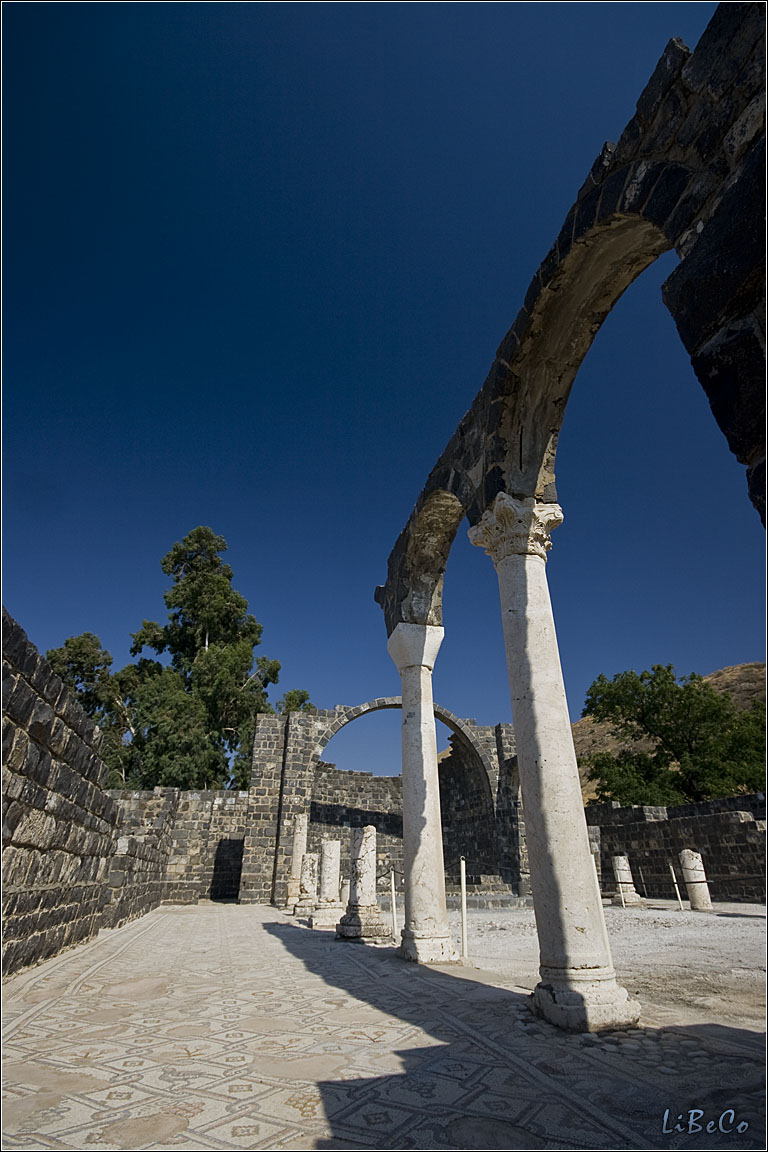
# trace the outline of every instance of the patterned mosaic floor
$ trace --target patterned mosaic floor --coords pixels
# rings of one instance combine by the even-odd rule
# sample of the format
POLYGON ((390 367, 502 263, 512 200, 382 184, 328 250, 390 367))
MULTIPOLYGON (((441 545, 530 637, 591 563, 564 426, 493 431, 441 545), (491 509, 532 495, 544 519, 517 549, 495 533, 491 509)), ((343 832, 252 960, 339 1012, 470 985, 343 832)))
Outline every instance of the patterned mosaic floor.
POLYGON ((331 934, 309 931, 272 908, 211 904, 194 907, 166 907, 13 978, 5 985, 5 1149, 454 1149, 763 1148, 763 1039, 754 1032, 713 1026, 676 1026, 672 1012, 630 1033, 599 1038, 566 1036, 531 1016, 525 993, 504 978, 465 968, 433 969, 405 964, 389 949, 334 942, 331 934), (687 1125, 689 1109, 702 1109, 701 1132, 673 1131, 679 1114, 687 1125), (705 1124, 724 1115, 725 1132, 706 1133, 705 1124))

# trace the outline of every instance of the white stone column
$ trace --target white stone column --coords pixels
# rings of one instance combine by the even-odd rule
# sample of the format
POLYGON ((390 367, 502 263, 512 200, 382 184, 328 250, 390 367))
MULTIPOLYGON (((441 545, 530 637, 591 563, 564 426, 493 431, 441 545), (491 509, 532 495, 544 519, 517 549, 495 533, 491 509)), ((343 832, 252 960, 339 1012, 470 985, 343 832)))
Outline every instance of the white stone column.
POLYGON ((624 906, 643 906, 645 902, 636 891, 628 858, 626 855, 617 855, 612 857, 613 869, 618 891, 612 902, 614 904, 624 906))
POLYGON ((712 904, 701 855, 690 849, 686 849, 680 852, 679 857, 691 910, 709 912, 713 911, 712 904))
POLYGON ((319 891, 316 908, 310 919, 310 928, 333 928, 345 910, 339 898, 340 860, 340 842, 336 840, 326 840, 321 843, 319 883, 319 891))
POLYGON ((429 963, 449 962, 456 959, 447 920, 436 736, 432 689, 432 669, 444 635, 442 627, 399 622, 389 639, 388 650, 400 673, 402 688, 402 750, 403 840, 405 887, 405 923, 402 933, 401 953, 406 959, 429 963))
POLYGON ((541 981, 533 993, 533 1006, 544 1018, 569 1031, 594 1031, 630 1026, 639 1019, 639 1007, 616 982, 597 881, 591 855, 545 568, 550 530, 562 522, 562 512, 557 504, 538 504, 531 498, 518 500, 502 492, 469 533, 471 543, 484 547, 492 558, 498 575, 514 727, 526 829, 532 892, 539 940, 541 981))
POLYGON ((298 901, 294 909, 294 914, 298 916, 308 916, 314 911, 317 901, 318 853, 305 853, 302 858, 300 881, 300 892, 298 901))
POLYGON ((300 897, 300 883, 302 860, 307 848, 309 815, 304 813, 295 816, 293 820, 293 834, 291 863, 286 902, 286 908, 292 911, 300 897))
POLYGON ((368 825, 361 829, 353 829, 351 833, 351 876, 349 901, 345 915, 339 921, 336 931, 337 939, 369 941, 373 943, 391 942, 390 928, 382 921, 376 893, 376 826, 368 825))

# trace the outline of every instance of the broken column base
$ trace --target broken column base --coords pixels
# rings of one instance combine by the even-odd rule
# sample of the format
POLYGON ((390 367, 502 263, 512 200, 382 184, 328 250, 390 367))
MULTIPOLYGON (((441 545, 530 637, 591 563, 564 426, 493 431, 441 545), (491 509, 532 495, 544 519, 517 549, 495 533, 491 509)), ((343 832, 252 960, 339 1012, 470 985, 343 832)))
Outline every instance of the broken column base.
POLYGON ((293 915, 299 917, 306 918, 311 916, 314 912, 316 906, 315 901, 302 898, 297 902, 293 908, 293 915))
POLYGON ((391 928, 382 920, 380 910, 377 904, 371 905, 349 905, 346 913, 336 925, 336 938, 340 940, 363 941, 373 943, 391 943, 391 928))
POLYGON ((457 961, 457 955, 450 934, 431 935, 420 934, 404 927, 401 934, 402 940, 399 950, 401 957, 407 960, 422 963, 450 963, 457 961))
POLYGON ((616 983, 615 978, 605 979, 571 979, 567 983, 543 981, 537 985, 531 996, 532 1009, 547 1021, 566 1031, 573 1032, 597 1032, 630 1028, 637 1024, 641 1009, 639 1003, 630 999, 627 991, 616 983))
POLYGON ((631 892, 624 892, 622 897, 618 892, 611 900, 611 905, 633 907, 646 907, 646 901, 635 891, 631 892))
POLYGON ((344 905, 339 901, 334 902, 319 903, 313 912, 309 920, 309 927, 314 929, 317 928, 326 928, 324 929, 336 928, 337 924, 344 913, 344 905))
POLYGON ((300 888, 298 878, 291 878, 288 879, 286 899, 283 906, 285 911, 292 914, 300 897, 300 888))

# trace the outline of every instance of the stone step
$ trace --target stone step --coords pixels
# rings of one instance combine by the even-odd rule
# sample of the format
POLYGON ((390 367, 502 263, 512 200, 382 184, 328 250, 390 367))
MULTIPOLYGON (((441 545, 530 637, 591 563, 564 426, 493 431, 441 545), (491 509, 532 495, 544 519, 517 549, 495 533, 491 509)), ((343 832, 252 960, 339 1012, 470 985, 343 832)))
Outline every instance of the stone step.
MULTIPOLYGON (((500 909, 532 907, 532 901, 531 897, 518 896, 511 893, 494 892, 484 893, 471 893, 467 892, 467 910, 500 909)), ((461 899, 460 894, 446 893, 446 905, 449 910, 458 910, 461 906, 461 899)))

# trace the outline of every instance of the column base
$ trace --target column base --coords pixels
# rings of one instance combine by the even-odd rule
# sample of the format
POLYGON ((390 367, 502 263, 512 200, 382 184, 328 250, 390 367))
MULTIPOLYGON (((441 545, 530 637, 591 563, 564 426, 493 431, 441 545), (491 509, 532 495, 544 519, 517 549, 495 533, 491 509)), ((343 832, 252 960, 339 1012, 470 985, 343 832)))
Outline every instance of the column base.
POLYGON ((336 940, 358 940, 373 943, 392 943, 391 929, 382 920, 378 905, 362 906, 351 906, 336 926, 336 940))
POLYGON ((320 904, 314 910, 309 920, 309 927, 314 929, 317 928, 324 928, 326 929, 335 928, 340 919, 344 914, 344 906, 339 902, 334 903, 320 904))
POLYGON ((302 899, 297 902, 293 908, 293 915, 299 917, 307 917, 312 915, 315 909, 315 905, 314 901, 302 899))
POLYGON ((455 962, 458 957, 452 941, 450 935, 425 935, 417 934, 408 929, 403 929, 401 933, 402 940, 399 950, 400 956, 409 961, 434 964, 455 962))
POLYGON ((537 1014, 563 1030, 571 1032, 594 1032, 630 1028, 638 1023, 641 1007, 639 1003, 630 999, 627 991, 612 979, 572 979, 567 982, 542 982, 537 985, 531 996, 532 1007, 537 1014))
POLYGON ((621 896, 617 893, 611 900, 611 904, 616 906, 639 907, 646 907, 646 900, 640 896, 636 891, 632 893, 624 893, 623 904, 621 896))

